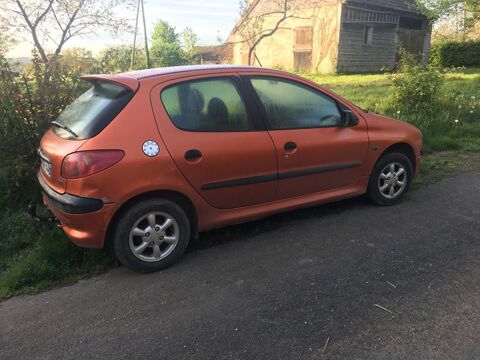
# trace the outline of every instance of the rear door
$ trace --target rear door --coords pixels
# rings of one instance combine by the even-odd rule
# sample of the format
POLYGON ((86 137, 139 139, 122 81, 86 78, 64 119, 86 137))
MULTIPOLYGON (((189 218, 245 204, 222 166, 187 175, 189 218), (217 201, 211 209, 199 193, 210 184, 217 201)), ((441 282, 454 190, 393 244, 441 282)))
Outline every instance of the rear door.
POLYGON ((246 80, 260 103, 268 123, 269 131, 275 145, 278 157, 279 181, 277 199, 289 198, 351 186, 365 173, 364 167, 369 143, 367 125, 362 118, 357 126, 347 127, 343 126, 340 104, 329 95, 302 83, 286 78, 267 76, 249 76, 246 80))
POLYGON ((162 138, 176 164, 185 177, 201 196, 214 207, 225 209, 247 206, 272 201, 275 197, 277 181, 277 156, 272 140, 261 121, 251 109, 245 97, 243 86, 237 75, 232 73, 228 74, 223 73, 218 75, 188 77, 160 84, 152 90, 152 105, 162 138))

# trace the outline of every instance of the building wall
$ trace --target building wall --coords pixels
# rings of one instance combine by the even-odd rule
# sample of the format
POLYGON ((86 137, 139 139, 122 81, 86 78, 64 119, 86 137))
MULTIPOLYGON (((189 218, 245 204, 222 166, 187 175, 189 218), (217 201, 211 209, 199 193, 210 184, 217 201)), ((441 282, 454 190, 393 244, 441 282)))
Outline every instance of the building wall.
MULTIPOLYGON (((280 67, 289 70, 294 70, 295 51, 310 51, 312 56, 311 71, 334 72, 336 68, 336 62, 337 58, 341 11, 341 4, 328 5, 323 6, 319 6, 309 9, 303 10, 297 14, 299 18, 291 18, 284 22, 279 30, 272 36, 264 39, 257 47, 255 53, 256 56, 255 61, 252 65, 260 65, 266 67, 280 67), (313 32, 313 40, 310 49, 298 49, 295 45, 295 28, 311 27, 313 32)), ((244 65, 248 65, 248 52, 249 46, 242 42, 242 38, 238 34, 231 37, 229 40, 233 45, 233 64, 244 65)), ((273 28, 278 18, 272 17, 266 19, 263 28, 268 29, 273 28)))
POLYGON ((314 9, 314 38, 312 58, 312 66, 313 70, 325 73, 331 73, 336 72, 339 46, 341 21, 341 13, 342 5, 338 4, 339 5, 325 6, 314 9))
POLYGON ((389 24, 372 24, 373 28, 373 41, 371 45, 364 45, 365 24, 342 23, 340 34, 340 40, 337 70, 339 72, 374 72, 378 71, 384 67, 393 67, 395 64, 397 32, 397 25, 389 24))
MULTIPOLYGON (((281 28, 272 36, 264 39, 256 49, 254 61, 252 65, 268 67, 279 67, 289 70, 295 70, 295 53, 297 53, 297 66, 300 58, 302 65, 311 53, 311 66, 310 71, 317 71, 325 73, 338 72, 376 72, 385 67, 393 68, 396 63, 396 50, 399 31, 399 23, 365 23, 343 22, 344 11, 346 5, 358 6, 362 8, 387 12, 392 12, 400 16, 417 19, 427 24, 426 19, 411 11, 414 0, 315 0, 312 7, 297 14, 300 18, 291 18, 284 22, 281 28), (310 26, 313 30, 311 50, 303 48, 299 49, 295 44, 295 29, 310 26), (365 25, 373 26, 373 42, 369 45, 364 45, 365 25)), ((228 40, 232 45, 232 64, 247 65, 249 46, 242 42, 242 37, 234 32, 228 40)), ((431 32, 427 30, 426 34, 422 34, 423 45, 419 49, 423 54, 423 60, 428 59, 428 54, 431 32)), ((264 0, 255 9, 250 16, 259 15, 255 12, 266 12, 275 3, 264 0)), ((263 28, 271 30, 279 17, 267 17, 263 28)))

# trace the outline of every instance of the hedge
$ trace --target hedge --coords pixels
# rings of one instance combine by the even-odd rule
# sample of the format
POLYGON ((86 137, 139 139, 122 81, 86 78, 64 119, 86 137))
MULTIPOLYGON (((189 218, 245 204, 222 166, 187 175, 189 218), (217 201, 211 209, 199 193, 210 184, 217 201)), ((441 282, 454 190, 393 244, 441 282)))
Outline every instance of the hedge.
POLYGON ((430 59, 431 63, 438 66, 448 67, 455 66, 453 67, 468 66, 480 66, 480 41, 467 41, 463 42, 457 41, 450 41, 446 42, 441 42, 432 44, 430 59))

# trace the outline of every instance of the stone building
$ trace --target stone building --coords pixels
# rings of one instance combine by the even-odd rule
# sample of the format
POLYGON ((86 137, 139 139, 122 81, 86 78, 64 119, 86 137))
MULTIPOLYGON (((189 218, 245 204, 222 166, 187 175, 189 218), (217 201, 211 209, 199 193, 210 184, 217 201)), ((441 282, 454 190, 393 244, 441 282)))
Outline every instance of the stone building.
POLYGON ((257 65, 269 67, 278 67, 300 71, 341 72, 374 72, 384 68, 393 68, 397 60, 397 43, 400 41, 404 48, 424 61, 428 61, 431 35, 431 25, 427 18, 418 12, 414 0, 288 0, 252 0, 245 16, 240 19, 230 34, 228 41, 232 48, 232 63, 242 65, 257 65), (277 28, 271 36, 265 37, 253 51, 249 51, 257 38, 277 28), (289 11, 283 14, 284 3, 288 3, 289 11))

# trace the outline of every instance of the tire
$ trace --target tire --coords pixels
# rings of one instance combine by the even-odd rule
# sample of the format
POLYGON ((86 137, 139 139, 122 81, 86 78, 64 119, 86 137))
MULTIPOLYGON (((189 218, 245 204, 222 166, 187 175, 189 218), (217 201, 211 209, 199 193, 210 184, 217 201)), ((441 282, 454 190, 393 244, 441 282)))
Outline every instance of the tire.
POLYGON ((390 206, 398 204, 409 190, 413 177, 413 167, 411 162, 408 157, 401 153, 388 153, 380 158, 372 172, 368 188, 368 197, 373 203, 379 206, 390 206))
POLYGON ((117 223, 113 240, 114 253, 119 261, 125 266, 132 270, 144 273, 155 272, 166 268, 177 262, 183 255, 190 241, 190 221, 184 210, 174 202, 163 199, 151 199, 137 203, 124 212, 117 223))

